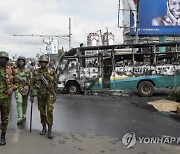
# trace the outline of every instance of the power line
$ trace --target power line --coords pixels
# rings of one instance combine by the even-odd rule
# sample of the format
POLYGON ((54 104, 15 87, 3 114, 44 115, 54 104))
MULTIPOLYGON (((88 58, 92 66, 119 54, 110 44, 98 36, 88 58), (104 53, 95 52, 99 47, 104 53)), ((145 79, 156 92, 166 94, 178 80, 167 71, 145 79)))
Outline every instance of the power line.
POLYGON ((70 35, 41 35, 29 34, 23 35, 13 34, 13 36, 17 36, 24 37, 24 36, 31 37, 54 37, 61 38, 66 37, 70 37, 70 35))

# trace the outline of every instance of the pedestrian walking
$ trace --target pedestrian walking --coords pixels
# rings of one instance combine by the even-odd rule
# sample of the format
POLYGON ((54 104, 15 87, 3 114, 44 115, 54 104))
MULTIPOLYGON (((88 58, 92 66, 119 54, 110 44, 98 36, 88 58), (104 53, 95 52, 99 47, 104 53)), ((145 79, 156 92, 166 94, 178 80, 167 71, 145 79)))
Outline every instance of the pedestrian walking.
POLYGON ((30 80, 31 78, 30 71, 29 69, 25 67, 26 63, 26 58, 23 56, 19 56, 17 60, 17 66, 14 70, 14 85, 16 100, 17 104, 17 108, 18 118, 17 125, 23 124, 21 123, 26 120, 26 114, 28 98, 30 90, 30 80))
POLYGON ((7 63, 9 59, 8 54, 5 52, 1 51, 0 54, 0 103, 1 121, 1 137, 0 144, 1 146, 6 144, 6 139, 5 137, 8 124, 9 120, 9 114, 11 99, 13 91, 13 86, 14 88, 13 81, 13 71, 11 67, 7 66, 7 63))
POLYGON ((39 60, 40 68, 36 70, 35 71, 32 78, 32 82, 31 85, 32 85, 30 98, 31 102, 34 102, 34 98, 33 89, 37 89, 37 96, 38 104, 38 108, 40 112, 41 123, 42 125, 42 130, 40 133, 40 135, 44 135, 47 131, 47 137, 50 139, 54 138, 53 137, 52 133, 53 119, 53 106, 56 99, 57 83, 57 79, 56 74, 54 69, 48 67, 48 58, 46 55, 42 55, 39 60), (47 125, 48 127, 48 133, 47 130, 47 125))

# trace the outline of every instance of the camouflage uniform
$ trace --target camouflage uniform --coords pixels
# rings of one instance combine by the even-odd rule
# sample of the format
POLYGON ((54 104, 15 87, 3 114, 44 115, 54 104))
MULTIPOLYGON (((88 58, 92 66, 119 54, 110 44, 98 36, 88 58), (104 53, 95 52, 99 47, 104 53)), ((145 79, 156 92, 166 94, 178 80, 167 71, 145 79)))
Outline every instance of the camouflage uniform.
MULTIPOLYGON (((41 76, 44 76, 48 82, 56 92, 57 88, 57 83, 56 74, 54 70, 46 66, 45 68, 40 68, 36 70, 35 71, 32 78, 32 89, 37 89, 38 107, 38 108, 40 112, 41 123, 43 127, 43 129, 40 134, 40 135, 44 135, 46 132, 46 123, 48 126, 48 137, 51 138, 52 136, 51 131, 53 123, 53 105, 56 99, 54 95, 49 91, 47 87, 44 83, 41 78, 41 76)), ((47 58, 44 54, 42 57, 41 55, 39 62, 47 62, 48 65, 48 56, 47 58)), ((31 98, 33 94, 32 90, 31 89, 31 98)))
POLYGON ((13 73, 11 68, 7 66, 5 70, 0 68, 0 81, 1 79, 0 84, 0 102, 1 118, 1 129, 2 131, 6 131, 8 123, 9 109, 10 105, 11 95, 10 96, 5 93, 7 89, 7 88, 12 86, 13 88, 13 73))
MULTIPOLYGON (((15 91, 17 106, 18 117, 18 121, 17 124, 21 124, 25 119, 26 121, 26 114, 27 106, 28 96, 30 88, 30 77, 31 79, 30 71, 29 69, 24 67, 24 66, 22 68, 18 66, 17 67, 16 69, 15 67, 14 73, 15 77, 14 78, 14 82, 15 86, 14 87, 16 91, 15 91), (20 77, 21 79, 18 78, 20 77)), ((17 64, 19 60, 24 60, 24 64, 25 64, 25 57, 21 56, 18 59, 17 64)))
MULTIPOLYGON (((0 145, 5 145, 6 143, 5 138, 5 134, 6 132, 9 119, 9 115, 10 105, 12 93, 10 93, 6 92, 11 88, 13 88, 13 70, 9 67, 5 65, 4 67, 0 67, 0 103, 1 121, 1 131, 2 129, 0 145)), ((8 61, 9 59, 7 53, 3 52, 0 52, 0 58, 7 58, 8 61)))

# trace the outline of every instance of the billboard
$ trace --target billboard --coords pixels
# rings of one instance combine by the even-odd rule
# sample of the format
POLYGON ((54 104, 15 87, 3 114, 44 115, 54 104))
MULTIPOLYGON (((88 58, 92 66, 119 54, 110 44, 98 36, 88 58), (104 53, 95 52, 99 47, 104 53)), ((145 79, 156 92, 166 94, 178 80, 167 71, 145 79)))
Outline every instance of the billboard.
MULTIPOLYGON (((139 25, 138 27, 139 35, 180 35, 180 0, 140 0, 139 3, 139 25)), ((131 31, 130 31, 132 35, 135 35, 135 28, 132 28, 133 24, 134 26, 134 21, 133 14, 131 14, 130 24, 131 26, 131 31)))

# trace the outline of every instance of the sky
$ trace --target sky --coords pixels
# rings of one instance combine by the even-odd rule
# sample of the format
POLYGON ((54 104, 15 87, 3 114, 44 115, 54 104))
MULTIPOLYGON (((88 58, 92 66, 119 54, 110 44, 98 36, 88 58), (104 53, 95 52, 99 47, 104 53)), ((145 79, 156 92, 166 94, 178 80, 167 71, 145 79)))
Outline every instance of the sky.
MULTIPOLYGON (((45 50, 45 46, 43 42, 43 38, 34 36, 13 36, 13 34, 20 35, 52 35, 67 36, 69 33, 69 18, 71 18, 71 28, 72 40, 71 47, 78 47, 80 43, 86 44, 87 36, 90 33, 94 33, 100 30, 104 33, 107 29, 115 35, 115 44, 122 43, 122 35, 121 30, 118 26, 117 20, 118 10, 118 0, 0 0, 0 51, 4 51, 8 52, 10 57, 16 55, 22 55, 26 57, 33 57, 37 54, 43 54, 45 50)), ((69 49, 68 37, 59 38, 59 48, 69 49)))

